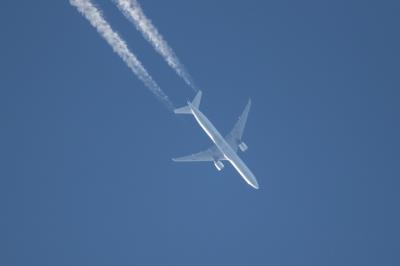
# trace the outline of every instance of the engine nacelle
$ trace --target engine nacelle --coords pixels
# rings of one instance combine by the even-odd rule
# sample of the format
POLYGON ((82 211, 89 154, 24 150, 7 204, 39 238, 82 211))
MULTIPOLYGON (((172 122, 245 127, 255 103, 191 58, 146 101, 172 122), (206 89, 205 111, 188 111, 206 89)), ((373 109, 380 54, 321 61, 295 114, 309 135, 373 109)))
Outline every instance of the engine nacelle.
POLYGON ((224 164, 220 161, 214 161, 214 164, 218 171, 220 171, 224 168, 224 164))
POLYGON ((248 149, 248 146, 243 142, 241 142, 238 146, 241 151, 244 152, 248 149))

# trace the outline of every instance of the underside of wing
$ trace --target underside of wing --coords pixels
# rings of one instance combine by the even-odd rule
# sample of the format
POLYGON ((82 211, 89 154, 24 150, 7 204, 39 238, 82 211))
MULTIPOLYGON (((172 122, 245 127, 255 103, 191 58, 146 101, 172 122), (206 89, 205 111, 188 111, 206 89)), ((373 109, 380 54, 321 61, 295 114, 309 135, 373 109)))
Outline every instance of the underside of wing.
POLYGON ((230 133, 226 136, 226 140, 235 151, 237 151, 239 145, 240 145, 242 138, 245 126, 247 121, 248 115, 251 105, 251 100, 249 100, 244 110, 238 119, 238 120, 230 133))
POLYGON ((222 154, 216 146, 212 146, 212 147, 204 151, 203 151, 193 154, 186 156, 171 159, 176 162, 199 162, 204 161, 202 162, 209 161, 214 161, 223 160, 224 158, 223 154, 222 154))

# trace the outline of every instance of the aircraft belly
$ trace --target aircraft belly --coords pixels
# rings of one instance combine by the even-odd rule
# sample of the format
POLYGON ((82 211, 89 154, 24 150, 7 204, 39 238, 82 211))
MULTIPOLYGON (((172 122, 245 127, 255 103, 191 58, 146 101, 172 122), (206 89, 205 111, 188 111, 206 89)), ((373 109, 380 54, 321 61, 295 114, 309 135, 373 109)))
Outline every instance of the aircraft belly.
POLYGON ((259 188, 258 183, 255 177, 251 171, 227 142, 208 119, 197 109, 192 109, 192 112, 195 118, 201 127, 211 139, 215 144, 220 151, 224 156, 233 166, 246 182, 253 187, 257 189, 259 188))
POLYGON ((222 142, 220 141, 224 141, 224 139, 219 133, 217 130, 212 124, 200 111, 196 110, 194 113, 195 118, 199 124, 206 133, 217 146, 219 145, 217 144, 222 142))

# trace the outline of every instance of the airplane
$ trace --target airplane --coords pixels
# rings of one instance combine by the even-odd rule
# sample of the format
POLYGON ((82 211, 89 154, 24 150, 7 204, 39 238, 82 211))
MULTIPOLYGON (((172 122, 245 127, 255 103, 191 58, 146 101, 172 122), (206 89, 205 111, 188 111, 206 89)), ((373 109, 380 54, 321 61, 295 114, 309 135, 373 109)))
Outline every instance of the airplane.
POLYGON ((174 110, 174 114, 189 114, 193 115, 198 123, 210 138, 215 145, 206 150, 190 155, 172 159, 174 162, 198 162, 213 161, 215 166, 219 172, 224 168, 223 160, 228 160, 246 182, 255 189, 259 188, 258 182, 253 174, 250 170, 237 154, 238 148, 243 152, 247 150, 248 146, 242 141, 242 137, 250 108, 251 104, 251 99, 247 104, 243 112, 230 133, 224 138, 203 113, 199 110, 202 93, 200 90, 196 95, 192 102, 188 101, 186 106, 174 110))

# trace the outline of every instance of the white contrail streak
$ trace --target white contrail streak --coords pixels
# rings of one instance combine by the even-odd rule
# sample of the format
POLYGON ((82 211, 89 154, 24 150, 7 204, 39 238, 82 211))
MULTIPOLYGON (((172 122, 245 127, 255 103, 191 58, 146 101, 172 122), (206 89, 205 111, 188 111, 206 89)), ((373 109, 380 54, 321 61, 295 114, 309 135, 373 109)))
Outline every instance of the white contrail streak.
POLYGON ((173 105, 166 94, 162 91, 156 82, 152 78, 135 55, 130 51, 125 42, 111 27, 107 21, 105 20, 100 11, 90 0, 70 0, 70 4, 76 7, 80 13, 84 16, 112 48, 114 52, 118 54, 126 64, 132 71, 150 90, 159 100, 165 104, 168 109, 173 110, 173 105))
POLYGON ((197 91, 196 87, 190 76, 185 69, 185 67, 180 62, 174 52, 169 46, 157 29, 152 23, 145 15, 139 3, 135 0, 114 0, 117 6, 127 19, 131 21, 144 37, 163 58, 167 62, 170 67, 174 69, 177 74, 192 88, 197 91))

